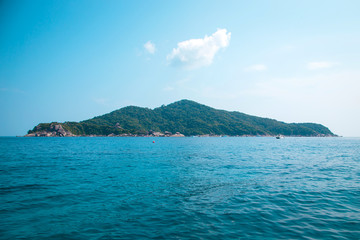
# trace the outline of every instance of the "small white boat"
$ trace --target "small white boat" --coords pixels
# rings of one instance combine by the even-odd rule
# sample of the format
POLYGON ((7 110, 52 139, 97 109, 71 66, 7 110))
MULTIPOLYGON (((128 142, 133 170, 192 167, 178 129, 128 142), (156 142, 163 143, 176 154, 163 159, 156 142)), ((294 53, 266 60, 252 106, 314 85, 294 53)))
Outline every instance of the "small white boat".
POLYGON ((281 135, 277 135, 276 138, 277 139, 281 139, 285 137, 281 135))

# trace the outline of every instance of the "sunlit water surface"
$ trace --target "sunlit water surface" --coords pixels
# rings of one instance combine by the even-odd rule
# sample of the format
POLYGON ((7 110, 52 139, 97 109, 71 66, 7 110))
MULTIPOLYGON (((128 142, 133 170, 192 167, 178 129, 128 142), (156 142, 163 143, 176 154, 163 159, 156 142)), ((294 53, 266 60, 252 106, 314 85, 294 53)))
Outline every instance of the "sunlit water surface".
POLYGON ((360 138, 286 138, 278 140, 274 138, 83 138, 4 138, 0 139, 0 239, 7 239, 360 239, 360 138))

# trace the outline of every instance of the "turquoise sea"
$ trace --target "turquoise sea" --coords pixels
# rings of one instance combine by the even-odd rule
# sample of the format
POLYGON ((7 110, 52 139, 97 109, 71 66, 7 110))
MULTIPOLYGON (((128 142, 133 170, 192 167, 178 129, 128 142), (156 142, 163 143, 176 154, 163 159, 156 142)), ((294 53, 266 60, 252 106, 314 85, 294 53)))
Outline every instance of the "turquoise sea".
POLYGON ((278 139, 267 137, 237 138, 233 137, 213 138, 102 138, 98 137, 60 138, 29 138, 1 137, 0 142, 0 239, 234 239, 360 239, 360 138, 290 138, 278 139))

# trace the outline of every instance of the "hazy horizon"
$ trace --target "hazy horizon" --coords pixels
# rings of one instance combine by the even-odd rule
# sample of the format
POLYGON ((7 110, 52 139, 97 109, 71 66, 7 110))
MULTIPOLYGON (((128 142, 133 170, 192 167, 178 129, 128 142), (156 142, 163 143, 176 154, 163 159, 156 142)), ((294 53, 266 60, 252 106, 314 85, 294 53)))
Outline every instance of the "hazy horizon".
POLYGON ((42 122, 80 121, 104 114, 129 105, 154 108, 184 99, 188 99, 218 109, 237 111, 256 116, 270 118, 289 123, 313 122, 326 126, 335 134, 347 137, 360 137, 359 119, 360 87, 360 32, 359 1, 258 1, 254 2, 236 1, 219 2, 215 1, 131 1, 40 1, 1 1, 0 9, 0 136, 25 135, 27 131, 42 122))

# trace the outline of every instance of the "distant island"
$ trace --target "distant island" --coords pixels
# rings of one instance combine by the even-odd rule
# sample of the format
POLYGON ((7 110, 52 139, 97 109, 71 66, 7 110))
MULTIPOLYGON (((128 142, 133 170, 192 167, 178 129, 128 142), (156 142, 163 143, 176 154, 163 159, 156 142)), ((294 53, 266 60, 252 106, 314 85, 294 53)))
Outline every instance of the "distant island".
POLYGON ((49 123, 40 123, 31 130, 28 131, 27 137, 86 136, 145 136, 168 137, 199 136, 274 136, 278 135, 289 136, 328 137, 336 136, 326 127, 320 124, 310 123, 286 123, 272 119, 253 116, 242 113, 241 112, 220 110, 188 100, 182 100, 153 109, 134 106, 128 106, 101 116, 79 122, 49 123))

